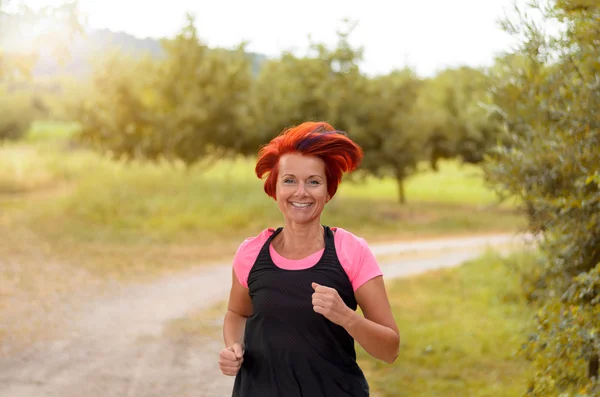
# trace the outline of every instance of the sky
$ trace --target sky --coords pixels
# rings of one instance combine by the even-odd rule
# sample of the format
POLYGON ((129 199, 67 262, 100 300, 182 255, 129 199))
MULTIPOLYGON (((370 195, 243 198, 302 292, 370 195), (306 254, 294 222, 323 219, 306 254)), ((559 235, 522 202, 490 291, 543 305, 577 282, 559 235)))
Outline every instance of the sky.
MULTIPOLYGON (((358 24, 351 37, 352 44, 364 47, 364 61, 361 67, 368 75, 386 73, 396 68, 411 66, 421 75, 431 75, 444 67, 462 65, 478 66, 491 64, 495 54, 508 49, 514 44, 514 39, 500 29, 497 20, 511 10, 513 0, 306 0, 302 1, 268 0, 79 0, 80 9, 91 28, 106 28, 117 31, 124 31, 138 37, 173 37, 185 23, 185 12, 194 13, 200 38, 211 46, 232 47, 243 41, 248 41, 248 50, 276 57, 283 50, 306 50, 309 34, 314 41, 333 46, 336 40, 336 30, 343 18, 349 18, 358 24)), ((27 0, 27 5, 32 6, 55 3, 61 0, 27 0)))

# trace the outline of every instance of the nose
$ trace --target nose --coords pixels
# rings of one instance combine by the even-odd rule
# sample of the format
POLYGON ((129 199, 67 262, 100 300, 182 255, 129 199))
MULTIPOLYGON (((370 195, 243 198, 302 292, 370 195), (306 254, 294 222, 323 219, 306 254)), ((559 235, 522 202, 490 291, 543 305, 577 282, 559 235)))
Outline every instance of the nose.
POLYGON ((302 197, 306 195, 305 185, 302 183, 298 183, 298 187, 296 193, 297 196, 302 197))

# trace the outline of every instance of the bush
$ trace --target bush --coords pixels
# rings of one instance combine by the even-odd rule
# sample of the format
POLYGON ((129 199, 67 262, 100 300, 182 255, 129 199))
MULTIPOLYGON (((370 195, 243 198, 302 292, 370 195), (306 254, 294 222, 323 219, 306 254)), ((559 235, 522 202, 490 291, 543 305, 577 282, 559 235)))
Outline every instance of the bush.
POLYGON ((544 9, 537 7, 546 22, 561 22, 566 29, 554 38, 543 35, 538 25, 521 17, 518 24, 505 24, 508 31, 525 36, 522 49, 500 61, 493 92, 496 104, 507 128, 507 144, 499 147, 491 157, 486 169, 487 178, 503 194, 516 197, 525 204, 531 231, 542 234, 542 264, 528 284, 541 306, 537 319, 537 333, 531 337, 526 350, 530 358, 535 361, 537 371, 528 391, 531 396, 599 396, 598 355, 600 351, 600 188, 600 113, 600 64, 597 59, 600 47, 596 32, 600 29, 600 6, 584 0, 559 0, 544 9))
POLYGON ((8 94, 0 91, 0 141, 7 140, 15 140, 23 137, 35 119, 45 113, 45 107, 42 101, 38 98, 30 94, 16 93, 12 93, 8 94))

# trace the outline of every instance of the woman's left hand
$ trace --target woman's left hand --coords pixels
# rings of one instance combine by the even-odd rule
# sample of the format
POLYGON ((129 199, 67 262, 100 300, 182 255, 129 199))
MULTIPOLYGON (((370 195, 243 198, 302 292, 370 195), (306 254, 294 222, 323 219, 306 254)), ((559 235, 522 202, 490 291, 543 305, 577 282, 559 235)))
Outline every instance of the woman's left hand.
POLYGON ((312 296, 312 302, 314 311, 324 316, 332 322, 343 327, 347 327, 355 314, 344 302, 338 293, 336 289, 320 285, 313 282, 312 286, 315 291, 312 296))

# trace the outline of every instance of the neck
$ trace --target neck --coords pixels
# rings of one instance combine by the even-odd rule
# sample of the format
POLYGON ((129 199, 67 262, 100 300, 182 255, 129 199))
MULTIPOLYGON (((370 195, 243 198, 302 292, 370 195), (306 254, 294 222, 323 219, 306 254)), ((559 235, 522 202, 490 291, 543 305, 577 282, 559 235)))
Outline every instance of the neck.
POLYGON ((316 244, 320 245, 324 244, 324 231, 319 219, 318 219, 313 222, 306 224, 298 224, 291 222, 285 222, 285 225, 281 233, 281 239, 280 244, 288 248, 293 249, 311 248, 316 244))

